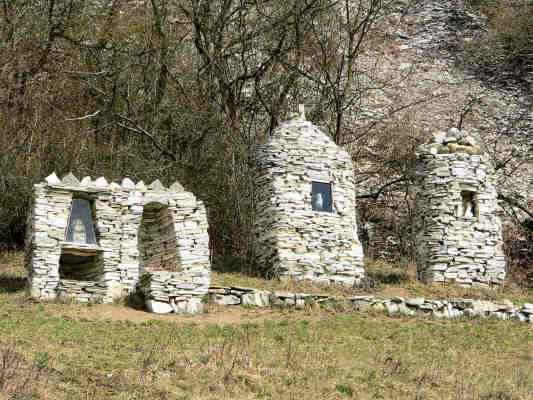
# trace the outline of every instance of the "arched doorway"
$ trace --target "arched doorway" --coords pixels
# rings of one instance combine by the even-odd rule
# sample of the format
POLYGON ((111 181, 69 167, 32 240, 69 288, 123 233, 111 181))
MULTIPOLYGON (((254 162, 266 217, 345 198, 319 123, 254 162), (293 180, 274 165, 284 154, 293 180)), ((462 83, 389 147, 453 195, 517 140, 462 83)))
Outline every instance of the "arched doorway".
POLYGON ((167 206, 160 203, 153 202, 145 205, 143 211, 141 222, 139 229, 139 242, 138 242, 140 262, 140 273, 159 271, 181 271, 181 265, 178 254, 176 235, 172 213, 167 206))

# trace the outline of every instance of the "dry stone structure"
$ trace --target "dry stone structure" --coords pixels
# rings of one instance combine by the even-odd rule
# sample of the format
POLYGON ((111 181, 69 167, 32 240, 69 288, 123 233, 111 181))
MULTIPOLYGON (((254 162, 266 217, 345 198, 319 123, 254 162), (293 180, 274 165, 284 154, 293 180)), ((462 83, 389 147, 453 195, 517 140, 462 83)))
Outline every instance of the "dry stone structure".
POLYGON ((207 292, 210 282, 210 267, 206 212, 203 203, 177 183, 167 189, 157 180, 147 187, 141 180, 136 184, 126 177, 121 184, 107 182, 104 177, 93 180, 88 176, 80 181, 70 173, 61 180, 53 173, 43 183, 35 184, 33 206, 29 218, 26 244, 30 291, 32 296, 39 299, 71 298, 83 302, 108 302, 133 292, 139 286, 145 296, 148 308, 155 312, 197 312, 201 310, 201 299, 207 292), (151 285, 138 285, 141 276, 144 282, 155 282, 151 285))
POLYGON ((297 280, 306 279, 326 283, 354 284, 364 276, 362 247, 357 234, 353 167, 350 155, 333 142, 328 135, 306 120, 303 113, 278 127, 266 143, 258 147, 256 155, 257 163, 256 189, 255 254, 259 267, 275 276, 297 280))
POLYGON ((502 284, 505 277, 505 260, 503 250, 502 225, 497 213, 498 203, 492 168, 473 138, 458 130, 452 128, 448 133, 440 132, 434 135, 432 143, 422 145, 419 149, 417 170, 418 190, 416 201, 417 219, 415 228, 416 236, 417 265, 419 278, 426 282, 455 282, 465 286, 489 286, 502 284))
POLYGON ((382 298, 371 295, 363 295, 347 297, 341 297, 325 294, 296 293, 276 291, 272 292, 253 288, 230 286, 232 287, 212 286, 209 291, 209 296, 214 303, 224 306, 275 307, 288 307, 301 308, 310 307, 315 305, 347 310, 384 312, 390 315, 409 315, 428 316, 439 318, 490 317, 505 320, 516 320, 533 324, 533 303, 524 303, 520 306, 508 300, 492 301, 462 298, 454 299, 405 298, 401 297, 382 298))

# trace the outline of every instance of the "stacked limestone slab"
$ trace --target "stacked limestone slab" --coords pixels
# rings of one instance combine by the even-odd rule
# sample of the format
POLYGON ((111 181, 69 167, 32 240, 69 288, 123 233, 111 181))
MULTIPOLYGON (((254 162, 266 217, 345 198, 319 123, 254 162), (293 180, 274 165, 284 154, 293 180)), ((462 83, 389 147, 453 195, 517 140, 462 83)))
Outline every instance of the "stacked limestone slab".
POLYGON ((427 282, 453 282, 466 286, 480 286, 487 287, 503 284, 505 276, 505 260, 503 250, 502 225, 497 213, 498 207, 494 176, 490 164, 477 145, 475 139, 456 129, 452 129, 446 133, 440 132, 435 134, 431 143, 422 145, 418 150, 416 213, 417 218, 415 226, 418 276, 421 280, 427 282))
POLYGON ((298 280, 304 279, 325 283, 338 283, 351 285, 361 280, 364 276, 362 247, 357 235, 355 200, 355 187, 352 161, 348 153, 334 143, 328 135, 308 121, 301 115, 283 124, 274 131, 272 137, 257 149, 256 190, 255 207, 256 211, 255 230, 255 252, 257 264, 267 275, 298 280), (333 212, 313 211, 312 202, 312 181, 331 184, 333 212))
MULTIPOLYGON (((203 203, 177 183, 166 189, 158 180, 146 187, 142 180, 136 184, 126 177, 121 184, 109 183, 102 177, 94 181, 87 177, 80 182, 71 173, 61 180, 53 173, 42 183, 35 185, 33 207, 29 217, 26 245, 30 292, 33 297, 39 299, 72 298, 81 302, 95 301, 108 302, 135 291, 141 275, 156 273, 165 268, 172 268, 173 282, 186 282, 188 290, 182 287, 180 301, 191 301, 192 306, 179 309, 199 311, 198 302, 207 292, 210 281, 210 268, 206 212, 203 203), (84 244, 67 242, 65 238, 73 198, 80 196, 91 201, 94 209, 93 215, 97 244, 84 244), (95 254, 99 276, 89 281, 60 279, 59 267, 61 254, 72 253, 95 254)), ((146 290, 147 299, 153 301, 157 296, 146 290)))

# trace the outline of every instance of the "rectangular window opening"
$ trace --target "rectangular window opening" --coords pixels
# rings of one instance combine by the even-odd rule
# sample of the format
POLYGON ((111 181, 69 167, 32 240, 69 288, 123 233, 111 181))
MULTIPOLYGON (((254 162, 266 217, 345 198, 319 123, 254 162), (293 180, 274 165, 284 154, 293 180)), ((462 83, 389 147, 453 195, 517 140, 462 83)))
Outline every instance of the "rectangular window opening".
POLYGON ((332 200, 332 187, 331 183, 317 182, 312 181, 312 191, 311 196, 312 210, 315 211, 326 212, 333 213, 332 200))
POLYGON ((479 218, 479 212, 477 202, 476 193, 472 191, 468 191, 464 190, 465 191, 461 191, 462 207, 460 211, 460 216, 467 218, 479 218))

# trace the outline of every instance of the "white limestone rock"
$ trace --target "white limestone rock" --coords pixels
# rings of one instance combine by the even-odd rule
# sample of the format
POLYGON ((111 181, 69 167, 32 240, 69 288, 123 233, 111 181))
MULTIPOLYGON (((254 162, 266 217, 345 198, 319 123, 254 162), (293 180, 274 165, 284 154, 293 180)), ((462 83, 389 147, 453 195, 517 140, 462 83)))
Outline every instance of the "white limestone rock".
POLYGON ((78 186, 80 183, 78 179, 71 173, 73 172, 69 172, 66 176, 63 177, 61 181, 63 185, 72 186, 78 186))
POLYGON ((130 178, 126 177, 122 179, 121 186, 126 189, 133 189, 135 188, 135 184, 130 178))
POLYGON ((80 183, 80 186, 85 187, 91 186, 92 182, 92 180, 90 176, 86 176, 84 177, 83 177, 80 183))
POLYGON ((57 176, 55 172, 53 172, 53 173, 46 177, 45 180, 49 185, 57 185, 61 184, 61 181, 57 176))
POLYGON ((148 189, 156 191, 162 191, 166 190, 166 189, 158 179, 157 179, 151 183, 148 187, 148 189))
POLYGON ((108 185, 108 181, 104 178, 106 177, 98 177, 93 183, 94 186, 98 188, 106 188, 108 185))
POLYGON ((270 304, 270 294, 267 292, 259 291, 255 291, 250 293, 246 293, 242 295, 242 305, 246 306, 261 307, 268 307, 270 304))
POLYGON ((154 300, 152 299, 148 299, 150 300, 146 300, 146 306, 148 310, 152 313, 161 314, 167 314, 173 312, 173 310, 172 306, 168 303, 154 300))

